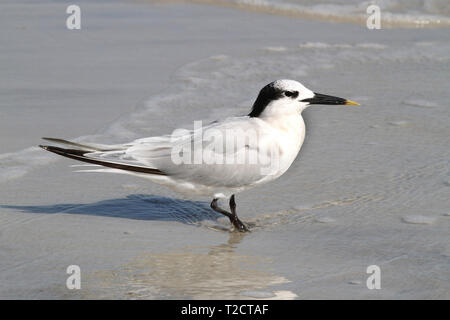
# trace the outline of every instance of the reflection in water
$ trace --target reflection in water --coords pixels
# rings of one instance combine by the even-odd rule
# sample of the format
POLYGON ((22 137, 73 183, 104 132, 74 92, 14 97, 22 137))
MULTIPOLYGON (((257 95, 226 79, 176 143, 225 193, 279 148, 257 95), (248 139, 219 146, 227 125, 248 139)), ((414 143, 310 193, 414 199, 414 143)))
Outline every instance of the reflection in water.
POLYGON ((207 248, 189 247, 182 250, 168 253, 142 255, 129 264, 116 271, 101 271, 91 274, 86 281, 85 291, 90 293, 82 298, 101 298, 159 299, 163 298, 174 299, 248 299, 252 297, 271 297, 281 299, 291 299, 297 296, 289 291, 268 292, 262 291, 273 285, 290 282, 285 278, 262 270, 261 265, 271 262, 261 257, 241 255, 234 252, 237 244, 242 240, 245 234, 232 232, 227 243, 207 248))

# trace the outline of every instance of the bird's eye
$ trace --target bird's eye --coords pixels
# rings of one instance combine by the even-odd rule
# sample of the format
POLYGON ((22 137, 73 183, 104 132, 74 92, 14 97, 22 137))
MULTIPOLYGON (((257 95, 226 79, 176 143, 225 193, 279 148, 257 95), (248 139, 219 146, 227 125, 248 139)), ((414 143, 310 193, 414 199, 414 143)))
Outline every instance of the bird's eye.
POLYGON ((298 95, 299 94, 298 91, 287 91, 283 94, 285 94, 285 96, 293 98, 296 98, 298 95))

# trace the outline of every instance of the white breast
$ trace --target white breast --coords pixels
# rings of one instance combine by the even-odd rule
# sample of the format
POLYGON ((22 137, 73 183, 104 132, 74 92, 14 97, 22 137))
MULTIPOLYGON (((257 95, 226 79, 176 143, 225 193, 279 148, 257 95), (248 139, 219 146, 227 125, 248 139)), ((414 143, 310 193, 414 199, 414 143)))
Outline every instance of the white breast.
POLYGON ((278 163, 274 164, 275 171, 273 172, 273 176, 269 181, 279 177, 286 172, 296 158, 305 138, 305 124, 301 115, 301 114, 291 115, 288 116, 272 117, 263 120, 270 125, 273 131, 272 133, 274 145, 278 148, 278 155, 279 153, 278 163))

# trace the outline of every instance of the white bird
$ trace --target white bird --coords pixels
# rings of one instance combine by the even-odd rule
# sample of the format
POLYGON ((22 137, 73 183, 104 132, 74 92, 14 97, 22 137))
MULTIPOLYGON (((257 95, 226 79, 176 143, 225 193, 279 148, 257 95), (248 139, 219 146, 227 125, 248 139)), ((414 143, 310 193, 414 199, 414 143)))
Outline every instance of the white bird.
POLYGON ((228 217, 237 231, 248 231, 248 227, 240 221, 236 213, 235 194, 278 178, 288 170, 299 152, 305 137, 305 124, 301 114, 304 109, 313 104, 340 105, 359 105, 357 103, 346 99, 315 93, 294 80, 276 80, 262 88, 248 116, 231 117, 191 130, 178 130, 170 135, 138 139, 129 143, 117 145, 82 144, 61 139, 43 138, 50 141, 71 146, 73 148, 67 149, 51 146, 39 146, 44 149, 66 157, 106 168, 83 171, 127 173, 147 178, 156 183, 164 185, 180 193, 211 196, 211 209, 228 217), (218 198, 229 198, 230 212, 218 207, 218 198))

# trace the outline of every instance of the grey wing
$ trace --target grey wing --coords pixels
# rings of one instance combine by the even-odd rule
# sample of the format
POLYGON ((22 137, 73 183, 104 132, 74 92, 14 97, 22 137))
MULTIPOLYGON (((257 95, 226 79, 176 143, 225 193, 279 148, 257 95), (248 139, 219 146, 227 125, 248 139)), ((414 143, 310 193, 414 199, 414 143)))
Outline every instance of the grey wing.
POLYGON ((270 132, 270 128, 264 127, 264 123, 255 118, 239 117, 215 123, 194 131, 183 130, 175 132, 171 135, 139 139, 127 144, 121 145, 119 149, 83 151, 83 160, 77 155, 77 160, 126 170, 132 167, 133 171, 143 171, 147 168, 151 169, 150 174, 155 170, 177 181, 198 184, 206 186, 230 188, 244 186, 250 186, 272 175, 273 149, 277 144, 270 132))
POLYGON ((270 134, 260 135, 261 124, 256 120, 245 117, 228 119, 220 123, 215 123, 200 130, 183 132, 167 136, 146 138, 137 140, 129 144, 126 150, 94 153, 90 156, 110 159, 114 158, 128 163, 156 168, 167 175, 176 180, 216 187, 233 187, 245 185, 251 185, 267 177, 268 173, 264 166, 269 163, 271 155, 268 151, 274 142, 270 134))

